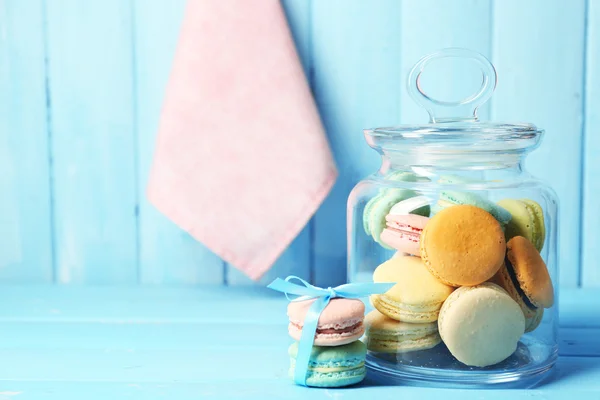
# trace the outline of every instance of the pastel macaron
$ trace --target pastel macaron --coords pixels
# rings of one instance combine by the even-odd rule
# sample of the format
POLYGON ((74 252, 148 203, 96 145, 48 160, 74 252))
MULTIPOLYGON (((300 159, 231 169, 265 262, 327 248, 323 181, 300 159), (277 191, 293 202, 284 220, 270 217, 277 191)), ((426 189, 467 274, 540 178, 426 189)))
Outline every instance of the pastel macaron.
POLYGON ((415 173, 410 171, 394 170, 396 171, 391 171, 386 174, 385 177, 386 180, 398 181, 411 182, 428 182, 431 180, 424 176, 415 173))
POLYGON ((391 247, 402 252, 414 255, 420 255, 420 240, 421 234, 429 218, 418 215, 411 214, 405 215, 398 215, 388 214, 386 217, 387 226, 381 234, 381 241, 391 247))
MULTIPOLYGON (((392 248, 383 243, 380 236, 387 225, 386 217, 390 211, 396 204, 413 197, 417 196, 416 192, 406 189, 388 189, 383 191, 373 198, 367 203, 363 212, 363 226, 366 233, 371 236, 374 240, 385 248, 392 249, 392 248)), ((413 214, 428 216, 430 212, 430 208, 428 205, 412 211, 413 214)))
POLYGON ((383 294, 370 296, 371 302, 377 310, 388 317, 398 321, 413 323, 423 323, 436 321, 442 304, 455 288, 444 284, 434 277, 428 270, 420 258, 412 256, 399 256, 391 259, 378 266, 374 272, 373 277, 373 282, 397 282, 390 290, 383 294))
MULTIPOLYGON (((335 347, 313 346, 311 351, 306 379, 307 386, 318 387, 340 387, 352 385, 361 382, 366 376, 365 360, 366 354, 366 345, 360 341, 353 341, 355 342, 335 347)), ((298 343, 296 342, 289 347, 290 365, 289 375, 293 378, 296 366, 296 360, 298 352, 298 343)))
POLYGON ((507 224, 512 218, 511 213, 493 202, 475 193, 458 191, 441 191, 437 204, 434 208, 434 212, 438 212, 448 207, 459 205, 471 205, 483 209, 489 213, 503 226, 507 224))
POLYGON ((410 323, 398 321, 390 318, 382 314, 377 310, 373 310, 365 316, 366 333, 365 342, 369 351, 385 353, 402 353, 429 349, 434 347, 441 342, 436 322, 424 323, 410 323))
POLYGON ((521 235, 510 239, 507 245, 507 256, 504 264, 490 281, 499 285, 513 298, 520 307, 527 321, 527 332, 534 330, 539 324, 543 315, 543 309, 551 307, 554 302, 554 292, 552 282, 546 264, 533 244, 521 235))
POLYGON ((506 249, 506 245, 504 233, 499 223, 491 214, 478 207, 469 205, 457 205, 442 210, 430 219, 422 232, 420 242, 420 255, 431 274, 447 285, 458 287, 463 286, 474 286, 489 280, 499 269, 503 265, 506 249))
MULTIPOLYGON (((333 298, 322 312, 319 317, 317 328, 314 339, 314 345, 321 346, 340 346, 357 340, 364 334, 364 326, 363 322, 364 318, 365 307, 363 302, 357 299, 333 298)), ((300 340, 304 324, 305 318, 310 307, 315 299, 301 301, 293 301, 289 303, 287 310, 287 314, 289 318, 289 323, 288 330, 291 337, 296 340, 300 340)))
POLYGON ((516 236, 523 236, 533 243, 537 250, 541 251, 544 245, 546 232, 543 211, 540 205, 535 201, 527 199, 505 199, 498 202, 498 205, 510 212, 512 216, 511 220, 506 226, 505 233, 507 241, 516 236))
POLYGON ((484 367, 496 364, 504 360, 513 354, 517 348, 518 342, 525 330, 525 319, 518 304, 500 287, 492 283, 487 282, 477 286, 464 286, 454 291, 445 302, 441 309, 438 321, 439 333, 444 343, 455 358, 467 366, 484 367))

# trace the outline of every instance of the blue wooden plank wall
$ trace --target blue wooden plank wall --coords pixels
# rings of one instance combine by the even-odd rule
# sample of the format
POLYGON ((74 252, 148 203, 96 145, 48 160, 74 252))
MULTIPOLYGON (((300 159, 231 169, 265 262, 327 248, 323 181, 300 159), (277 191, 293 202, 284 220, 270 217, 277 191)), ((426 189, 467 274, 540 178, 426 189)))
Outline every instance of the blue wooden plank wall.
MULTIPOLYGON (((173 225, 145 200, 145 191, 162 100, 186 0, 89 0, 0 0, 0 281, 118 284, 211 284, 250 285, 251 281, 173 225)), ((544 143, 528 160, 530 171, 551 182, 561 198, 561 285, 600 287, 600 213, 595 200, 600 193, 600 135, 600 1, 486 0, 372 0, 286 0, 282 2, 309 82, 313 90, 341 175, 329 198, 263 281, 293 273, 325 286, 345 281, 345 200, 354 183, 378 167, 378 157, 363 141, 361 128, 402 123, 426 122, 428 116, 409 99, 404 84, 407 71, 422 55, 443 47, 455 46, 476 49, 492 59, 499 72, 499 84, 493 100, 480 111, 486 119, 531 121, 548 130, 544 143)), ((442 94, 468 83, 469 77, 457 74, 452 80, 442 76, 433 81, 442 94)))

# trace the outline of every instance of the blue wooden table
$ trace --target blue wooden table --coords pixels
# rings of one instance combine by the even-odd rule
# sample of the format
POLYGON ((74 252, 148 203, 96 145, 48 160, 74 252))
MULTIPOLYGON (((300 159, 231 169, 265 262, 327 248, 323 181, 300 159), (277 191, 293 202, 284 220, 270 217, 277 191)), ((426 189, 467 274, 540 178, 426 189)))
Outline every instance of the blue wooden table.
MULTIPOLYGON (((295 386, 287 376, 288 363, 287 348, 291 340, 287 335, 286 300, 276 293, 260 288, 201 287, 197 288, 105 287, 30 286, 0 286, 0 399, 22 400, 37 399, 164 399, 237 398, 267 399, 272 398, 301 399, 307 398, 386 399, 410 398, 429 399, 447 398, 504 399, 509 395, 506 390, 487 391, 435 389, 404 386, 380 386, 369 378, 360 386, 343 389, 311 389, 295 386)), ((568 396, 584 399, 600 399, 600 292, 592 289, 563 290, 560 300, 561 325, 560 336, 560 356, 554 376, 534 390, 510 390, 511 399, 531 398, 556 399, 568 396)))

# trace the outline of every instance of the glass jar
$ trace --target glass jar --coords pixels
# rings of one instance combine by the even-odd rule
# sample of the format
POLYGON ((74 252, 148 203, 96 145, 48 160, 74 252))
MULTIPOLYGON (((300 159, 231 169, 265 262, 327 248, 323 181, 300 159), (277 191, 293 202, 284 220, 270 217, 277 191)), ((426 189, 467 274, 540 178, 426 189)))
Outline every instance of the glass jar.
POLYGON ((558 349, 557 266, 558 203, 556 194, 550 187, 533 176, 524 167, 524 157, 539 145, 544 132, 534 125, 481 122, 477 117, 477 108, 491 96, 496 84, 496 73, 491 63, 482 55, 463 49, 446 49, 422 58, 409 73, 408 89, 413 99, 427 110, 431 119, 429 124, 370 129, 364 131, 366 142, 382 156, 381 169, 355 186, 348 199, 348 279, 350 283, 380 281, 398 282, 396 286, 384 295, 371 297, 371 310, 366 319, 367 365, 376 376, 390 382, 398 381, 448 387, 482 387, 501 384, 514 387, 528 387, 540 381, 556 362, 558 349), (476 63, 482 70, 482 84, 478 93, 458 102, 445 102, 430 98, 422 91, 421 74, 429 62, 449 57, 466 58, 476 63))

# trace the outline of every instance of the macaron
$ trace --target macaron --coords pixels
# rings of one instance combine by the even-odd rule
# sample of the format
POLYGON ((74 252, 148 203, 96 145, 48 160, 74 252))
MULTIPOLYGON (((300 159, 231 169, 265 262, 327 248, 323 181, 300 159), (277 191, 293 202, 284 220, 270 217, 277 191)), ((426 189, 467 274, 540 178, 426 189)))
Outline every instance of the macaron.
MULTIPOLYGON (((416 192, 406 189, 389 189, 378 194, 367 203, 363 212, 363 226, 366 233, 372 236, 374 240, 385 248, 393 249, 381 241, 380 235, 387 225, 385 218, 392 208, 392 207, 406 199, 417 196, 416 192)), ((428 205, 412 211, 413 214, 428 216, 430 212, 430 208, 428 205)))
POLYGON ((384 178, 387 180, 397 181, 412 182, 428 182, 431 180, 424 176, 416 174, 417 173, 407 171, 403 171, 395 170, 396 171, 391 171, 386 174, 384 178))
POLYGON ((434 347, 441 342, 436 322, 424 323, 408 323, 395 320, 388 317, 376 310, 372 310, 365 318, 366 334, 365 342, 369 351, 385 353, 402 353, 429 349, 434 347))
POLYGON ((532 331, 538 326, 543 314, 543 308, 550 308, 554 302, 554 289, 546 265, 534 245, 522 236, 516 236, 507 243, 507 254, 504 264, 490 281, 499 285, 516 301, 528 322, 526 332, 532 331))
POLYGON ((439 332, 442 339, 453 356, 459 361, 469 366, 484 367, 496 364, 506 359, 515 352, 519 340, 525 329, 525 319, 518 304, 500 287, 492 283, 487 282, 477 286, 464 286, 454 291, 445 302, 440 312, 438 323, 439 332))
POLYGON ((381 241, 390 247, 399 251, 414 255, 420 255, 420 240, 421 234, 429 218, 418 215, 411 214, 405 215, 398 215, 388 214, 386 217, 387 226, 381 234, 381 241))
POLYGON ((383 294, 370 296, 371 302, 376 309, 383 314, 395 320, 412 323, 424 323, 436 321, 442 304, 454 289, 450 286, 443 284, 430 273, 420 258, 412 256, 399 256, 391 259, 378 266, 374 272, 373 277, 373 282, 397 282, 390 290, 383 294))
POLYGON ((506 226, 505 233, 507 241, 516 236, 523 236, 533 243, 538 251, 542 250, 545 240, 545 225, 543 211, 540 205, 535 201, 527 199, 505 199, 498 202, 498 205, 510 212, 512 216, 511 220, 506 226))
POLYGON ((438 181, 438 183, 447 184, 453 184, 474 183, 481 182, 481 180, 455 175, 447 174, 449 175, 443 175, 439 176, 438 181))
POLYGON ((434 207, 434 212, 438 213, 445 208, 458 205, 471 205, 483 209, 489 213, 502 225, 506 225, 511 219, 511 214, 505 209, 491 201, 477 194, 471 192, 451 191, 441 191, 437 204, 434 207))
MULTIPOLYGON (((340 387, 352 385, 361 382, 366 376, 365 360, 366 354, 366 345, 360 341, 354 341, 354 342, 336 347, 314 346, 312 347, 306 379, 307 386, 318 387, 340 387)), ((298 351, 298 343, 296 342, 289 347, 290 365, 289 375, 293 378, 294 376, 298 351)))
MULTIPOLYGON (((314 344, 318 346, 340 346, 357 340, 364 334, 364 326, 363 322, 364 318, 365 307, 363 302, 357 299, 333 298, 320 314, 314 340, 314 344)), ((296 340, 300 340, 306 315, 310 307, 315 299, 301 301, 293 301, 289 303, 287 310, 287 314, 289 318, 289 324, 288 329, 290 336, 296 340)))
POLYGON ((544 313, 544 309, 542 308, 538 308, 533 316, 529 317, 525 317, 526 321, 525 332, 526 333, 530 332, 534 330, 540 325, 543 318, 544 313))
POLYGON ((506 249, 506 244, 503 230, 497 220, 489 213, 478 207, 470 205, 458 205, 444 209, 430 219, 421 234, 420 247, 420 254, 426 266, 431 273, 442 282, 451 286, 474 286, 489 280, 499 269, 503 265, 506 249))

